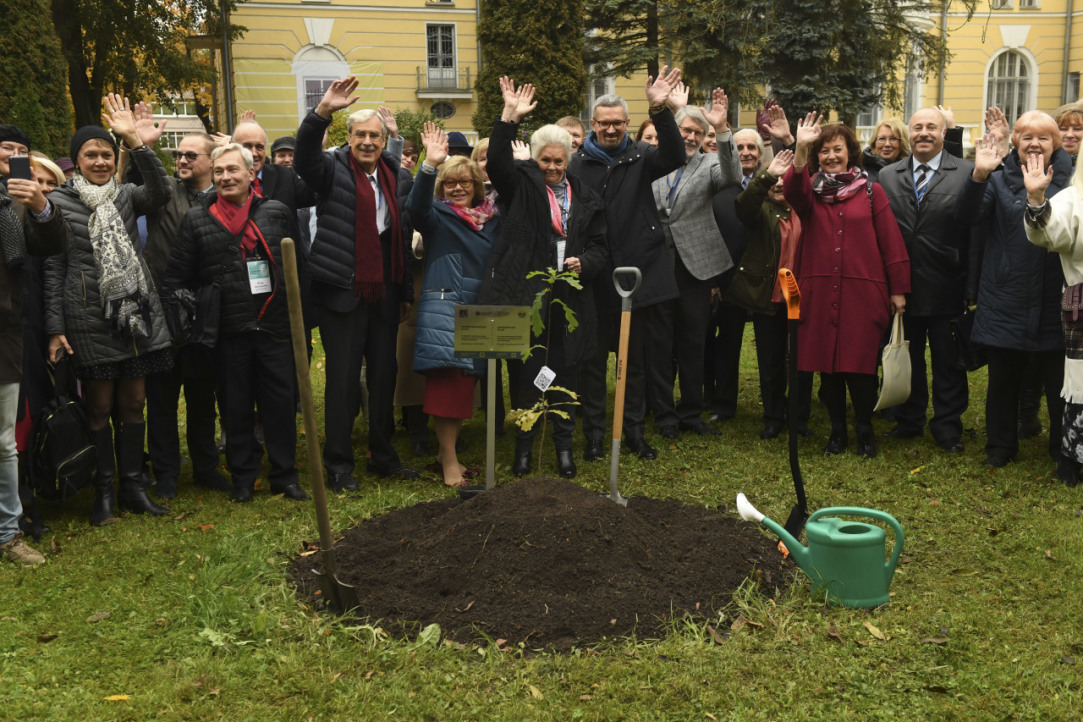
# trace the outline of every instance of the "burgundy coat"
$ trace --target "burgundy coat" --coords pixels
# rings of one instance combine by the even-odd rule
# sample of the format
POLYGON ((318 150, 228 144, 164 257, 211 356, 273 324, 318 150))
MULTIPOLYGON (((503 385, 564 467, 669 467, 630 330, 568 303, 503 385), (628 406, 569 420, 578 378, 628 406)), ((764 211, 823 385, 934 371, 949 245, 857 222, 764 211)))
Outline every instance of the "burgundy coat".
POLYGON ((812 190, 811 178, 804 170, 796 173, 792 167, 784 177, 784 193, 787 201, 800 217, 803 233, 794 268, 801 293, 798 368, 805 372, 876 374, 880 341, 890 322, 890 295, 909 293, 910 289, 910 266, 906 248, 886 195, 878 184, 872 183, 872 200, 864 190, 839 203, 825 203, 812 190))

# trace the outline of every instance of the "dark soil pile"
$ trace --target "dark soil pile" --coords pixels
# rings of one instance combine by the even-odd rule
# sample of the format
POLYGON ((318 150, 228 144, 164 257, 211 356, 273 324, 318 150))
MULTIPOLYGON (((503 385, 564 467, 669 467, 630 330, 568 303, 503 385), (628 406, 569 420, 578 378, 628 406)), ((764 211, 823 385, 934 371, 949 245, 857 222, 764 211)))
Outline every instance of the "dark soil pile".
MULTIPOLYGON (((758 526, 674 501, 632 498, 626 508, 566 480, 530 479, 507 484, 469 500, 448 499, 400 509, 353 527, 335 547, 340 580, 356 586, 361 604, 358 615, 412 632, 435 621, 447 637, 464 643, 477 639, 479 630, 495 640, 561 650, 615 636, 661 634, 667 620, 687 613, 711 619, 731 601, 731 595, 751 575, 768 595, 789 583, 793 570, 758 526)), ((319 603, 318 586, 312 568, 320 563, 318 554, 296 559, 292 569, 302 595, 319 603)))

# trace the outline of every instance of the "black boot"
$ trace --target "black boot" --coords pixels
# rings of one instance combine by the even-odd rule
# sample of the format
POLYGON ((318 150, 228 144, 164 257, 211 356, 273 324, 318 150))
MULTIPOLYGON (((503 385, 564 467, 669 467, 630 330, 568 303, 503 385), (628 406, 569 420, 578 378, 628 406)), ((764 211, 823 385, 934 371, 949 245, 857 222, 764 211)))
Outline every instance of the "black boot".
POLYGON ((521 478, 525 476, 529 473, 532 462, 532 439, 517 439, 515 455, 511 469, 513 474, 517 477, 521 478))
POLYGON ((90 523, 95 526, 100 526, 111 520, 115 519, 115 495, 113 483, 116 475, 116 467, 114 454, 113 433, 108 421, 103 428, 91 432, 97 453, 97 475, 94 482, 95 492, 95 497, 90 516, 90 523))
POLYGON ((829 440, 824 450, 825 455, 838 455, 845 452, 848 444, 847 432, 845 426, 840 427, 833 425, 829 440))
POLYGON ((1061 482, 1070 487, 1076 487, 1080 482, 1079 475, 1081 467, 1081 463, 1061 453, 1058 459, 1056 475, 1061 482))
POLYGON ((118 500, 121 507, 136 513, 146 513, 157 516, 168 515, 169 510, 153 502, 148 495, 143 470, 144 453, 145 421, 137 423, 122 423, 117 433, 118 460, 120 483, 120 490, 118 500))
POLYGON ((570 479, 575 477, 577 472, 577 468, 573 458, 571 449, 556 449, 556 455, 558 472, 562 477, 570 479))
POLYGON ((869 460, 877 455, 877 445, 874 431, 871 424, 858 424, 856 428, 856 447, 858 455, 869 460))

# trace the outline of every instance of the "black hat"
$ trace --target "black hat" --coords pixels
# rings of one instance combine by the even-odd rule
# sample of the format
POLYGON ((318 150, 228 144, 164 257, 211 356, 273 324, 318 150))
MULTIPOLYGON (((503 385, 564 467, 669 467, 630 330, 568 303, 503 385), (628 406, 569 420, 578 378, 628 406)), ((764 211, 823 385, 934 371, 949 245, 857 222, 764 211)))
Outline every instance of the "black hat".
POLYGON ((270 150, 270 154, 272 158, 277 151, 284 150, 295 151, 295 137, 291 136, 284 136, 275 140, 272 145, 270 150))
POLYGON ((455 151, 464 152, 468 155, 473 149, 464 134, 456 131, 452 131, 447 134, 449 152, 453 154, 455 151))
POLYGON ((72 137, 69 149, 69 157, 75 160, 78 156, 79 151, 84 144, 90 140, 95 139, 103 140, 112 146, 115 154, 117 148, 116 141, 112 134, 99 126, 89 125, 78 129, 72 137))
POLYGON ((8 124, 2 124, 0 127, 0 142, 12 142, 24 145, 29 151, 31 147, 31 142, 27 134, 20 128, 16 126, 8 124))

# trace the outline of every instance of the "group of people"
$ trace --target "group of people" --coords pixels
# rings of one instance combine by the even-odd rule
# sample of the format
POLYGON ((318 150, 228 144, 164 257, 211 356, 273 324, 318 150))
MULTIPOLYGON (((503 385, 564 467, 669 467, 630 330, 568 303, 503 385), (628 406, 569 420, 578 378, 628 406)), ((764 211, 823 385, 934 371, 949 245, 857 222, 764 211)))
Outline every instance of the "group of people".
MULTIPOLYGON (((894 410, 893 439, 930 434, 946 452, 963 452, 962 413, 968 408, 967 374, 951 362, 951 322, 977 302, 972 340, 989 348, 986 465, 1002 467, 1018 455, 1020 401, 1028 384, 1046 392, 1050 451, 1063 482, 1076 485, 1083 456, 1083 325, 1061 320, 1062 287, 1083 282, 1077 253, 1083 177, 1073 168, 1083 133, 1083 104, 1022 115, 1010 130, 1004 115, 991 108, 973 161, 966 160, 950 109, 936 106, 879 125, 864 149, 851 128, 809 112, 793 126, 777 103, 766 104, 754 129, 732 130, 726 94, 715 88, 704 108, 692 107, 678 70, 665 67, 644 86, 650 114, 633 139, 627 103, 614 94, 595 100, 588 129, 574 116, 540 127, 522 144, 519 124, 538 107, 533 86, 500 79, 504 107, 489 136, 471 147, 464 136, 426 124, 418 144, 400 138, 393 114, 383 107, 349 114, 345 145, 324 149, 333 114, 355 104, 356 78, 335 81, 296 132, 271 144, 254 117, 243 118, 230 137, 189 133, 175 149, 176 176, 168 178, 153 149, 164 129, 145 106, 111 94, 105 100, 107 125, 79 128, 70 143, 71 176, 46 158, 32 159, 33 175, 12 174, 10 158, 28 154, 32 142, 18 127, 0 126, 0 231, 3 243, 3 349, 0 353, 0 539, 6 556, 25 565, 42 560, 19 536, 19 450, 41 399, 42 364, 71 357, 98 457, 92 524, 110 523, 119 507, 149 515, 168 513, 149 496, 175 497, 180 469, 178 397, 185 392, 187 442, 194 484, 250 502, 265 452, 272 492, 305 500, 295 462, 297 397, 284 278, 283 239, 297 239, 306 327, 318 328, 325 355, 324 462, 332 491, 357 491, 354 425, 363 408, 368 422, 367 472, 385 478, 415 478, 392 444, 396 382, 404 356, 398 326, 410 319, 409 369, 424 376, 423 402, 403 406, 412 440, 424 439, 431 415, 438 447, 432 466, 450 487, 475 474, 457 459, 462 422, 473 415, 480 364, 453 352, 455 307, 462 304, 531 305, 547 285, 538 270, 568 273, 543 296, 545 327, 531 335, 532 354, 507 366, 513 408, 526 408, 545 394, 558 474, 577 475, 572 443, 578 418, 588 463, 605 456, 608 357, 616 348, 620 306, 612 269, 637 266, 643 278, 633 297, 623 424, 625 448, 645 460, 658 457, 645 432, 649 415, 662 439, 721 433, 714 423, 735 414, 739 355, 745 323, 754 322, 765 440, 779 436, 789 416, 787 394, 796 394, 794 430, 807 436, 814 374, 831 423, 825 454, 843 454, 849 446, 848 390, 859 456, 877 455, 873 424, 879 351, 893 314, 903 314, 913 369, 911 398, 894 410), (801 289, 797 389, 787 389, 785 309, 776 273, 791 267, 801 289), (229 480, 218 470, 215 407, 220 410, 229 480), (932 354, 931 419, 925 361, 926 345, 932 354), (545 367, 553 387, 541 392, 534 382, 545 367)), ((511 469, 518 476, 530 473, 539 425, 518 429, 511 469)))

